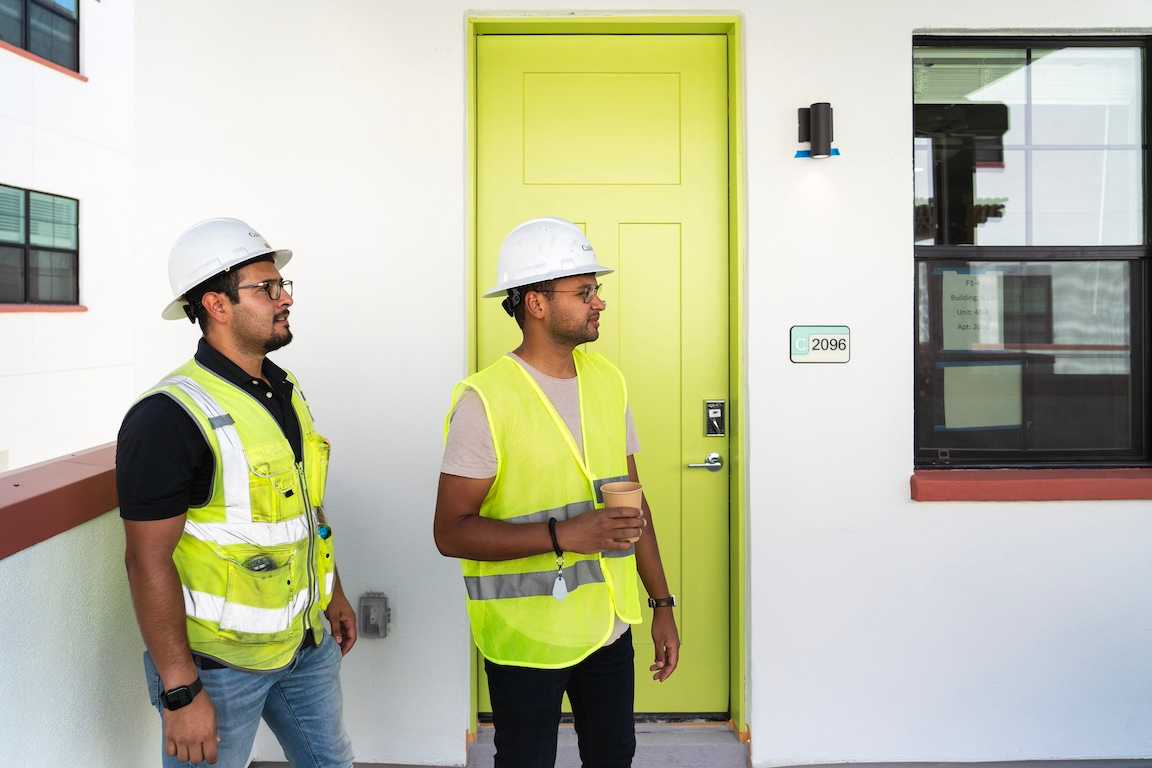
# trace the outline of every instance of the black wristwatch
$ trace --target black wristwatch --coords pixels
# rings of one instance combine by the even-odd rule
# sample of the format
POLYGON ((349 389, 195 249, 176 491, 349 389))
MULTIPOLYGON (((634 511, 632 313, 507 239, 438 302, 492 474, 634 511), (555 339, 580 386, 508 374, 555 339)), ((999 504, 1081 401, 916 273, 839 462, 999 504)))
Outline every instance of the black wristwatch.
POLYGON ((671 595, 661 598, 656 598, 648 597, 648 606, 652 608, 669 607, 675 607, 676 603, 675 596, 671 595))
POLYGON ((179 686, 166 691, 162 692, 159 697, 165 708, 169 710, 176 710, 184 707, 191 703, 195 697, 203 688, 201 680, 197 677, 191 684, 183 686, 179 686))

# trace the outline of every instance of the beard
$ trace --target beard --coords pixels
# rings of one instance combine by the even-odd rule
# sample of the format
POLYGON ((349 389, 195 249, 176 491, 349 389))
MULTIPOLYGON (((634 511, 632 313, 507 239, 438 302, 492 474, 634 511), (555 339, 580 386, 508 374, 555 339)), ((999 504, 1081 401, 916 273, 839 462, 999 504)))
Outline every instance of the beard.
POLYGON ((276 323, 281 320, 287 321, 290 313, 286 310, 273 318, 273 323, 270 336, 263 340, 263 348, 265 353, 273 352, 285 346, 291 342, 293 337, 292 333, 289 327, 285 327, 282 331, 278 330, 276 323))
POLYGON ((234 332, 237 342, 244 348, 253 352, 266 354, 284 347, 292 341, 293 337, 291 330, 287 327, 281 329, 276 326, 276 318, 273 318, 271 327, 254 317, 247 315, 234 325, 234 332))
POLYGON ((554 319, 549 329, 550 334, 554 340, 567 346, 575 347, 586 343, 595 342, 599 336, 599 330, 591 325, 590 320, 562 323, 554 319))
POLYGON ((264 342, 263 346, 265 353, 273 352, 291 343, 293 336, 291 330, 287 330, 280 334, 274 334, 264 342))

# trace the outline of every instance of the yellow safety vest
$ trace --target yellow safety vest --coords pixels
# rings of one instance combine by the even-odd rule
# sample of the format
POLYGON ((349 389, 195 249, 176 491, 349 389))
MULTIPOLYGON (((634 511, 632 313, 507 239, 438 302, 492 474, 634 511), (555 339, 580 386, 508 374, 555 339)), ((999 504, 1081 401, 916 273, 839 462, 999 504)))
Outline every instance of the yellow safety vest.
POLYGON ((317 642, 323 638, 322 612, 331 599, 335 569, 332 534, 321 538, 317 514, 323 505, 330 446, 314 429, 310 411, 297 385, 291 400, 300 425, 304 460, 297 465, 291 445, 272 415, 248 393, 192 360, 175 370, 144 395, 163 394, 177 402, 199 426, 213 454, 215 469, 208 503, 188 510, 184 530, 172 557, 182 582, 188 640, 192 651, 241 669, 264 671, 281 669, 290 663, 308 630, 317 642))
MULTIPOLYGON (((569 429, 529 372, 507 355, 456 385, 445 427, 446 436, 452 412, 466 390, 472 389, 484 404, 497 461, 497 473, 480 509, 480 516, 513 524, 546 523, 551 516, 563 521, 603 506, 600 485, 627 478, 626 427, 627 388, 621 372, 602 355, 575 350, 584 451, 582 456, 569 429)), ((630 624, 641 623, 635 548, 626 551, 589 554, 563 553, 563 573, 568 595, 563 601, 552 597, 558 569, 553 551, 515 560, 489 561, 461 560, 473 638, 484 657, 498 664, 551 669, 574 665, 601 647, 613 631, 615 615, 630 624)))

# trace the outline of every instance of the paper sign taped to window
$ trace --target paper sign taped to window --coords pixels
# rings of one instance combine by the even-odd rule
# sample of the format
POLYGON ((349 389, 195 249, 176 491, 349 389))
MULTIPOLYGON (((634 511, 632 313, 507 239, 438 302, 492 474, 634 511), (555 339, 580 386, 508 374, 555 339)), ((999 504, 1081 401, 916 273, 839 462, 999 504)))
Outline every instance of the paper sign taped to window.
POLYGON ((943 350, 972 350, 1002 347, 1004 340, 1003 272, 999 271, 967 271, 943 270, 942 275, 942 297, 941 302, 943 337, 943 350))
POLYGON ((1022 365, 1018 363, 973 364, 949 365, 944 367, 944 429, 970 429, 1016 427, 1022 426, 1022 365))

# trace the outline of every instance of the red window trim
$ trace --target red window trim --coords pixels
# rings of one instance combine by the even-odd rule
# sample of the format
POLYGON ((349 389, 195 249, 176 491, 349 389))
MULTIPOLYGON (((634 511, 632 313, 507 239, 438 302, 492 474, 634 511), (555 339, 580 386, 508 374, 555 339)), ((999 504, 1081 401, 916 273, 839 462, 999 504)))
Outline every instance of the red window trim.
POLYGON ((75 71, 51 61, 5 41, 0 41, 0 49, 9 51, 19 56, 57 71, 82 82, 88 82, 89 78, 75 71))
POLYGON ((88 307, 82 304, 76 305, 64 305, 24 303, 22 304, 0 304, 0 313, 80 313, 89 311, 88 307))
POLYGON ((115 442, 0 474, 0 517, 5 527, 5 536, 0 537, 0 560, 98 517, 118 507, 115 479, 115 442))
POLYGON ((915 501, 1049 501, 1072 500, 1123 500, 1152 499, 1152 469, 1086 469, 925 470, 916 470, 910 479, 911 499, 915 501))

